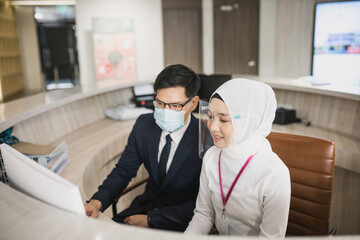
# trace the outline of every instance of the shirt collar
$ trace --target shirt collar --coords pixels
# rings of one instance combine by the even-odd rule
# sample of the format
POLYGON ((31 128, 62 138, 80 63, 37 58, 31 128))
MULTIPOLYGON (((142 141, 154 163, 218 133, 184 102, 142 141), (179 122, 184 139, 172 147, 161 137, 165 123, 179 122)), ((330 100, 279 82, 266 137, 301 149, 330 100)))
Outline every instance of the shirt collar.
POLYGON ((176 131, 171 133, 163 130, 161 136, 161 138, 165 138, 169 133, 173 142, 174 141, 177 145, 178 145, 183 136, 189 125, 191 120, 191 112, 188 117, 188 119, 184 125, 184 126, 180 128, 180 129, 176 131))

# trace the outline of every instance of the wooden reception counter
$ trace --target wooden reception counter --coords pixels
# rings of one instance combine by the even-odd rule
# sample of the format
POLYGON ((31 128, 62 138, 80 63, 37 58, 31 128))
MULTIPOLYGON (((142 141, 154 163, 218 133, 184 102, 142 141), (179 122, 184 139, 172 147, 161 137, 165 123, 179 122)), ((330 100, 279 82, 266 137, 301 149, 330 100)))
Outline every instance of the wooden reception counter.
MULTIPOLYGON (((123 150, 135 120, 125 121, 114 121, 105 117, 104 112, 107 108, 128 103, 132 97, 132 85, 150 83, 150 81, 120 83, 108 81, 90 86, 83 86, 68 90, 58 90, 34 95, 0 105, 0 132, 12 126, 14 127, 13 134, 21 140, 39 144, 56 145, 65 139, 68 143, 70 163, 60 175, 78 186, 84 201, 90 197, 112 168, 123 150)), ((0 239, 19 239, 25 237, 29 239, 114 239, 120 236, 131 239, 137 238, 150 239, 199 239, 210 238, 209 236, 195 237, 161 231, 149 230, 115 224, 111 222, 91 219, 63 211, 47 205, 24 195, 0 183, 0 212, 1 216, 0 225, 1 232, 0 239)), ((360 173, 360 154, 359 145, 360 131, 359 127, 360 111, 359 98, 350 94, 340 95, 327 94, 323 92, 316 93, 307 91, 295 90, 289 85, 288 89, 274 87, 279 103, 292 106, 298 110, 301 115, 312 121, 312 125, 308 127, 301 124, 293 124, 286 126, 274 125, 274 131, 286 132, 317 137, 334 141, 336 148, 336 165, 344 169, 351 170, 356 174, 360 173), (320 125, 323 113, 323 105, 331 106, 327 115, 337 117, 328 122, 326 127, 320 125), (336 109, 337 113, 331 113, 330 109, 336 109), (350 127, 340 125, 352 123, 350 127)), ((142 191, 141 188, 121 199, 118 205, 118 210, 125 208, 134 196, 142 191)), ((141 178, 147 175, 146 171, 141 167, 136 178, 141 178)), ((360 225, 359 219, 352 219, 353 224, 360 225)), ((110 209, 104 213, 111 218, 110 209)), ((356 212, 360 206, 355 206, 356 212)), ((262 81, 265 79, 254 79, 262 81)))

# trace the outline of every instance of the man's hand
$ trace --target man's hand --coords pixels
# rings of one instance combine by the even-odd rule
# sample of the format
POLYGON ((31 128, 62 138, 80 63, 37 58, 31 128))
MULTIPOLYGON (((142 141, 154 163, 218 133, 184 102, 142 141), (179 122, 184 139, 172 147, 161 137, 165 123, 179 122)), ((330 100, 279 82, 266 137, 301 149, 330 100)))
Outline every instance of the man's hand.
POLYGON ((88 216, 94 218, 98 218, 100 213, 100 211, 99 211, 102 205, 100 201, 95 199, 91 199, 90 202, 84 205, 87 217, 88 216))
POLYGON ((124 222, 125 224, 137 226, 144 227, 148 227, 148 222, 147 215, 133 215, 128 217, 124 220, 124 222))

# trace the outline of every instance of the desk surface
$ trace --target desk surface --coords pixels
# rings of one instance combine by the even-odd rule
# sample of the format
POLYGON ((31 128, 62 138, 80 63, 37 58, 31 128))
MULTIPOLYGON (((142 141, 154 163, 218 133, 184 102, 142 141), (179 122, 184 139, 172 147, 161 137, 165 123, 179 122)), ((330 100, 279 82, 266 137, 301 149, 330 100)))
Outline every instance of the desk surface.
POLYGON ((87 98, 104 93, 134 86, 154 82, 151 80, 138 81, 134 82, 122 82, 109 80, 107 81, 102 81, 92 84, 77 86, 71 89, 56 90, 44 92, 28 96, 23 98, 0 104, 0 132, 20 122, 47 111, 79 100, 87 98))
MULTIPOLYGON (((147 230, 105 223, 66 212, 47 205, 25 196, 1 184, 0 185, 0 226, 1 232, 0 239, 22 239, 26 235, 30 239, 93 239, 111 239, 123 236, 127 238, 162 239, 194 239, 194 236, 188 237, 177 234, 147 230)), ((127 135, 131 131, 132 121, 126 123, 114 122, 109 123, 109 119, 104 119, 72 132, 61 139, 68 140, 70 151, 69 157, 71 162, 65 169, 62 176, 81 187, 83 197, 87 197, 82 188, 84 169, 94 155, 113 142, 114 146, 108 147, 122 146, 126 143, 127 135), (114 129, 123 129, 114 134, 114 129)), ((62 90, 43 93, 0 105, 0 131, 23 121, 50 110, 76 101, 111 91, 129 87, 145 82, 133 82, 120 84, 112 82, 107 82, 100 86, 75 88, 71 90, 62 90)), ((287 127, 278 126, 274 130, 287 132, 288 129, 292 129, 290 133, 299 133, 303 131, 314 133, 329 134, 325 131, 314 131, 312 127, 308 129, 300 125, 285 126, 287 127)), ((354 158, 359 155, 358 141, 350 140, 350 147, 355 146, 354 158)), ((323 137, 332 140, 337 136, 323 137)), ((211 238, 208 236, 203 236, 196 239, 211 238)), ((349 144, 343 144, 345 151, 349 144)))
MULTIPOLYGON (((51 206, 29 197, 11 188, 0 182, 0 231, 1 229, 0 239, 85 239, 94 239, 98 240, 107 239, 178 239, 184 237, 179 233, 172 233, 164 231, 158 231, 150 229, 138 228, 90 218, 74 214, 51 206)), ((192 236, 186 239, 195 239, 192 236)))
MULTIPOLYGON (((105 240, 118 239, 164 239, 168 240, 177 239, 220 239, 250 239, 245 237, 207 236, 184 235, 180 233, 134 227, 85 217, 61 210, 31 198, 9 187, 0 182, 0 216, 0 231, 1 229, 0 239, 34 239, 38 240, 45 239, 75 239, 79 240, 84 239, 105 240)), ((356 234, 355 236, 338 236, 337 239, 360 239, 356 234)), ((314 239, 323 240, 328 239, 327 237, 307 238, 290 238, 293 239, 314 239)))
POLYGON ((321 85, 317 86, 310 83, 291 78, 269 77, 265 77, 253 75, 245 75, 235 74, 232 78, 246 78, 261 81, 270 85, 272 88, 277 89, 290 90, 294 91, 311 93, 330 96, 348 99, 353 100, 360 101, 360 85, 356 86, 355 85, 335 84, 321 85))

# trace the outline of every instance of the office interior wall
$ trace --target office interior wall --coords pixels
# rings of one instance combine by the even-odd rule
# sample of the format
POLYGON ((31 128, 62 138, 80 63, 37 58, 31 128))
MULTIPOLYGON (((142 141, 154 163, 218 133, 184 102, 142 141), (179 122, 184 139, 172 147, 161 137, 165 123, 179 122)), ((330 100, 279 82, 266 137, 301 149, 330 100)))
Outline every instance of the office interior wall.
MULTIPOLYGON (((260 0, 260 17, 259 50, 259 75, 270 77, 285 77, 296 78, 300 76, 309 75, 311 72, 311 61, 313 21, 314 6, 316 2, 323 2, 328 0, 260 0)), ((213 0, 203 0, 203 60, 204 72, 209 74, 214 72, 214 60, 213 5, 213 0)))
POLYGON ((214 73, 214 39, 213 14, 213 0, 202 0, 202 17, 203 39, 202 37, 203 45, 203 73, 207 74, 211 74, 214 73))
MULTIPOLYGON (((267 23, 267 25, 275 35, 274 47, 275 51, 274 58, 275 65, 273 67, 274 76, 281 77, 297 78, 303 76, 311 74, 312 52, 313 31, 314 11, 315 4, 321 2, 331 2, 342 1, 340 0, 262 0, 262 4, 267 6, 267 11, 271 11, 272 16, 276 16, 276 23, 273 22, 273 19, 270 20, 271 24, 267 23)), ((269 58, 272 53, 270 49, 261 49, 268 52, 262 52, 262 57, 269 58)), ((267 36, 271 36, 268 29, 266 34, 263 30, 263 41, 266 41, 267 36)), ((266 15, 271 14, 267 12, 266 15)))
POLYGON ((16 11, 18 27, 19 40, 22 59, 23 72, 25 83, 25 91, 28 93, 36 93, 42 91, 44 85, 41 70, 39 50, 38 39, 37 34, 36 25, 33 14, 33 7, 29 6, 16 6, 16 11))
MULTIPOLYGON (((289 77, 294 78, 311 74, 311 59, 314 3, 330 0, 260 0, 259 69, 259 75, 264 76, 289 77)), ((88 0, 78 0, 76 6, 77 33, 79 54, 81 81, 86 82, 94 81, 94 67, 91 34, 91 18, 96 17, 111 17, 115 18, 130 17, 135 21, 137 68, 138 79, 143 79, 155 76, 164 66, 164 59, 161 0, 135 0, 131 1, 121 0, 108 0, 104 1, 88 0)), ((39 91, 43 88, 35 22, 32 15, 32 7, 22 6, 16 6, 18 25, 23 61, 26 89, 31 92, 39 91)), ((213 0, 202 0, 203 6, 203 72, 209 74, 214 73, 213 5, 213 0)))
POLYGON ((164 41, 164 51, 165 65, 176 64, 180 63, 186 65, 196 72, 203 72, 202 35, 202 0, 184 0, 180 1, 176 0, 162 0, 163 29, 164 41))
MULTIPOLYGON (((316 2, 334 1, 338 0, 260 0, 260 22, 259 45, 259 75, 264 76, 286 77, 295 78, 311 74, 311 62, 314 6, 316 2)), ((137 70, 140 80, 143 76, 156 75, 163 67, 163 40, 161 4, 161 0, 135 0, 131 1, 119 0, 98 1, 94 0, 77 0, 77 16, 80 71, 82 81, 93 81, 93 67, 92 50, 89 42, 91 26, 91 17, 96 16, 121 17, 126 16, 133 17, 136 24, 136 45, 138 66, 137 70), (146 38, 139 39, 138 35, 146 38)), ((213 0, 202 0, 203 8, 203 72, 209 74, 214 73, 214 51, 213 0)))
MULTIPOLYGON (((313 13, 315 2, 326 1, 322 0, 260 0, 259 69, 259 75, 263 76, 290 77, 295 77, 311 74, 311 57, 313 13)), ((104 1, 88 0, 78 0, 76 6, 76 18, 81 82, 95 82, 91 32, 93 17, 111 17, 115 18, 128 17, 133 18, 135 23, 137 74, 139 79, 144 79, 155 76, 164 66, 164 59, 161 0, 135 0, 131 1, 121 0, 108 0, 104 1)), ((24 52, 24 73, 26 81, 26 88, 32 91, 39 91, 42 86, 42 81, 35 23, 32 16, 32 7, 17 6, 21 47, 24 52)), ((203 72, 209 74, 214 73, 213 5, 213 0, 202 0, 203 6, 203 72)))
POLYGON ((276 31, 276 23, 277 11, 276 13, 277 0, 260 0, 260 18, 259 23, 260 21, 259 32, 260 30, 259 39, 259 75, 269 77, 275 76, 275 54, 276 36, 277 38, 276 31))
POLYGON ((275 76, 284 77, 291 77, 296 78, 305 75, 309 75, 311 71, 312 32, 314 0, 302 1, 304 0, 278 0, 276 9, 277 11, 276 27, 275 31, 276 35, 275 48, 275 68, 274 70, 275 76))
MULTIPOLYGON (((276 38, 279 37, 276 33, 276 28, 277 10, 278 0, 260 0, 260 10, 259 43, 259 76, 266 76, 270 77, 275 76, 275 70, 276 64, 275 60, 276 52, 276 38)), ((203 65, 204 73, 209 74, 214 73, 214 45, 213 4, 213 0, 203 0, 203 65)))
POLYGON ((91 82, 95 81, 92 39, 92 18, 132 18, 135 25, 135 41, 136 57, 137 79, 144 80, 153 78, 163 69, 164 65, 163 39, 162 22, 162 15, 161 0, 105 0, 101 1, 95 0, 76 0, 76 16, 77 34, 80 69, 80 75, 81 83, 91 82))

